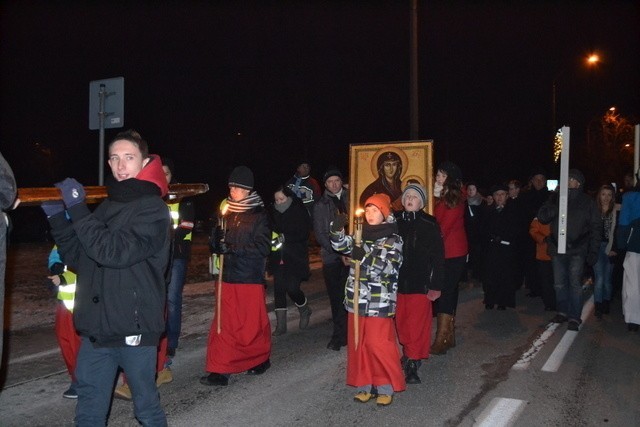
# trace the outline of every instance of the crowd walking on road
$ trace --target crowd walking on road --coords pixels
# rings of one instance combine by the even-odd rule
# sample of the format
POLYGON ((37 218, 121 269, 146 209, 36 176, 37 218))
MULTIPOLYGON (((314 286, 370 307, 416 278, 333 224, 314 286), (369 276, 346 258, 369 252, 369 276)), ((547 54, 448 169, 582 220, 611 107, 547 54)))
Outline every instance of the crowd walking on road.
MULTIPOLYGON (((504 311, 517 307, 516 292, 524 286, 527 298, 540 298, 553 323, 566 323, 569 331, 581 330, 585 275, 593 271, 595 313, 598 320, 609 314, 615 291, 614 259, 623 257, 622 307, 629 332, 640 329, 640 187, 629 188, 618 205, 614 186, 600 185, 594 198, 585 191, 586 178, 578 168, 568 172, 566 230, 558 228, 562 207, 558 191, 548 191, 545 170, 536 167, 525 186, 515 179, 493 184, 486 194, 474 180, 465 180, 461 169, 453 161, 443 161, 435 168, 432 189, 415 180, 400 183, 401 158, 389 151, 377 161, 380 185, 369 185, 359 201, 362 206, 351 206, 346 176, 336 167, 328 167, 319 183, 312 176, 309 161, 300 162, 293 177, 274 189, 266 203, 256 190, 253 171, 245 165, 235 165, 227 180, 228 195, 222 202, 208 242, 215 266, 215 302, 201 384, 210 387, 229 387, 235 374, 263 375, 271 368, 272 343, 288 332, 288 298, 297 311, 298 330, 308 330, 313 309, 301 285, 310 278, 309 247, 319 245, 323 277, 331 309, 332 332, 325 347, 339 353, 346 346, 346 384, 355 388, 354 400, 359 403, 375 401, 378 406, 392 405, 397 393, 426 381, 425 362, 433 355, 444 356, 456 347, 456 317, 460 284, 482 286, 484 310, 504 311), (275 306, 275 328, 270 324, 266 302, 268 277, 272 277, 275 306), (566 237, 566 250, 558 243, 566 237)), ((135 130, 119 133, 109 145, 108 197, 93 213, 88 209, 83 185, 71 177, 55 184, 62 192, 62 200, 41 203, 56 243, 49 265, 57 297, 56 330, 71 382, 63 397, 77 398, 76 425, 105 425, 113 396, 132 400, 136 417, 144 425, 166 425, 166 417, 160 403, 158 386, 172 380, 171 366, 180 347, 182 297, 195 221, 194 207, 189 199, 163 200, 176 177, 173 161, 150 153, 146 142, 135 130), (113 390, 118 371, 123 371, 123 383, 113 390)))

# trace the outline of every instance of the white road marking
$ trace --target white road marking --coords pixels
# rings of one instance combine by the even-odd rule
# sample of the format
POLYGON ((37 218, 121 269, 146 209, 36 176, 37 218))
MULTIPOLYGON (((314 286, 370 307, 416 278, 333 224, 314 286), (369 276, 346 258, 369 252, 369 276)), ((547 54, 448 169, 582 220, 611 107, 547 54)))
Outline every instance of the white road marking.
POLYGON ((555 323, 549 323, 546 327, 544 332, 534 341, 529 349, 521 355, 520 359, 512 366, 512 369, 517 370, 524 370, 528 368, 531 362, 535 357, 538 353, 544 346, 548 340, 554 333, 557 328, 558 328, 559 324, 555 323))
POLYGON ((502 398, 494 398, 488 406, 483 411, 479 416, 473 425, 480 427, 503 427, 514 425, 516 420, 524 409, 526 405, 526 401, 516 399, 502 398))
MULTIPOLYGON (((541 370, 545 372, 557 372, 561 365, 570 347, 577 336, 578 331, 571 331, 567 330, 561 340, 552 353, 547 361, 543 366, 541 370)), ((590 315, 594 306, 592 295, 591 298, 584 304, 581 316, 583 326, 590 315)))

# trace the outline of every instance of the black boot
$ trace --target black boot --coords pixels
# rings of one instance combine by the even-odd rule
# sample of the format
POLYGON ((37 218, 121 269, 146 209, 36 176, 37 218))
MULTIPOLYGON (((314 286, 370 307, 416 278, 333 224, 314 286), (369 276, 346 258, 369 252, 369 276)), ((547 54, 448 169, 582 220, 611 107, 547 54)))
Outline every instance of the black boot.
POLYGON ((602 307, 602 313, 607 315, 610 314, 610 300, 603 300, 602 307))
POLYGON ((266 370, 270 368, 271 364, 269 359, 266 360, 266 361, 248 370, 247 373, 249 375, 259 375, 263 374, 267 371, 266 370))
POLYGON ((421 380, 417 373, 419 366, 419 361, 411 359, 407 359, 404 369, 406 384, 420 384, 421 380))
POLYGON ((595 307, 595 315, 598 319, 602 319, 603 311, 603 304, 598 302, 596 302, 594 303, 595 307))
POLYGON ((283 309, 275 309, 276 319, 277 324, 275 329, 272 334, 274 336, 279 336, 285 334, 287 331, 287 309, 285 308, 283 309))
POLYGON ((308 302, 305 298, 305 303, 301 306, 296 305, 298 308, 300 316, 299 325, 299 329, 303 330, 307 328, 309 323, 310 318, 312 311, 309 305, 308 306, 308 302))

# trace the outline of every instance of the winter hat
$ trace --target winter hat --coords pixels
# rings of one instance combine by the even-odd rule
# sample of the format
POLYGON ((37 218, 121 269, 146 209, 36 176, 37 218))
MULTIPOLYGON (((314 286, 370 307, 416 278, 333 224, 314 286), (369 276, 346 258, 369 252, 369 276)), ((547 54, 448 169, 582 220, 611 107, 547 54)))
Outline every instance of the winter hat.
POLYGON ((452 162, 448 161, 444 161, 439 165, 437 169, 445 172, 449 178, 453 181, 457 181, 462 179, 462 173, 460 169, 457 165, 452 162))
POLYGON ((323 183, 327 183, 326 182, 329 178, 333 176, 338 176, 342 181, 343 177, 343 176, 341 172, 336 168, 332 167, 327 170, 323 176, 323 183))
POLYGON ((228 185, 245 189, 249 190, 253 189, 254 183, 254 177, 252 171, 248 167, 244 166, 238 166, 234 168, 229 177, 228 185))
POLYGON ((509 189, 507 185, 503 184, 496 184, 498 185, 493 185, 490 189, 490 193, 492 196, 495 192, 502 191, 503 191, 508 193, 509 189))
POLYGON ((371 205, 369 204, 376 206, 381 212, 385 218, 389 216, 391 212, 391 202, 390 197, 386 194, 382 193, 378 193, 369 197, 365 202, 364 206, 371 205))
POLYGON ((414 183, 408 185, 403 192, 402 197, 402 202, 404 205, 405 197, 408 191, 413 191, 421 200, 421 204, 420 209, 424 208, 426 204, 427 197, 427 193, 425 188, 419 184, 414 183))
POLYGON ((580 186, 584 186, 585 182, 585 178, 583 174, 580 170, 576 169, 570 169, 568 174, 569 178, 573 178, 579 182, 580 186))

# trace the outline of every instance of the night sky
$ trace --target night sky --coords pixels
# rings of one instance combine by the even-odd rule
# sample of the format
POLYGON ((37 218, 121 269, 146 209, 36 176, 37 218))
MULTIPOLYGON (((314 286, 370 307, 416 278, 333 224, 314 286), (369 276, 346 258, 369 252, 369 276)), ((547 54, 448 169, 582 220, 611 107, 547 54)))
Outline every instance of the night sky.
MULTIPOLYGON (((409 1, 203 2, 63 2, 2 1, 0 8, 0 149, 14 168, 20 186, 47 186, 69 175, 90 186, 98 183, 98 131, 88 130, 89 81, 122 76, 125 80, 125 128, 106 130, 107 143, 120 129, 138 129, 155 153, 174 158, 181 182, 209 182, 212 195, 199 201, 200 211, 207 211, 226 190, 226 179, 233 166, 244 163, 254 169, 258 189, 267 200, 277 184, 289 178, 299 160, 308 159, 317 178, 333 163, 347 172, 349 144, 409 140, 409 1)), ((572 150, 583 148, 587 123, 614 105, 622 115, 636 122, 640 116, 640 1, 421 1, 419 5, 419 49, 420 139, 434 139, 436 163, 448 159, 459 164, 465 176, 485 186, 510 178, 525 180, 537 164, 552 170, 552 81, 557 83, 557 123, 572 125, 572 150), (594 50, 603 58, 597 69, 587 69, 581 61, 594 50)))

